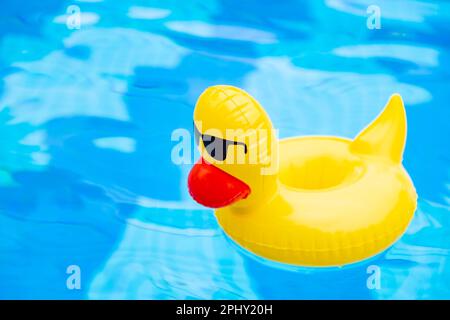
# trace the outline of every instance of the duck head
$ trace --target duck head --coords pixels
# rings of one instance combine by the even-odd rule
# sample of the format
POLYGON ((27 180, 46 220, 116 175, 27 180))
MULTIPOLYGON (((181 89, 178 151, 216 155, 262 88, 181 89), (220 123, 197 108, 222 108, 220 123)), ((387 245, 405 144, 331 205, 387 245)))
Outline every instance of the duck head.
POLYGON ((208 88, 202 93, 197 102, 194 112, 194 130, 201 157, 191 170, 188 179, 188 189, 194 200, 207 207, 218 208, 232 205, 238 208, 252 205, 256 205, 274 194, 276 187, 277 159, 278 154, 277 150, 278 142, 268 115, 255 99, 241 89, 230 86, 219 85, 208 88))

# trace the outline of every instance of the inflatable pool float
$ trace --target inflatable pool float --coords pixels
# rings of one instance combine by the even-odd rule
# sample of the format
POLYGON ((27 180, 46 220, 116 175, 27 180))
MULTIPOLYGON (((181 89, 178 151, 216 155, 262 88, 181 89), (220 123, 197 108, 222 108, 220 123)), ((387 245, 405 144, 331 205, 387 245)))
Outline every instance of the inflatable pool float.
POLYGON ((278 140, 274 132, 270 118, 257 101, 243 90, 230 86, 214 86, 209 88, 198 98, 194 113, 194 127, 201 157, 191 170, 188 179, 188 188, 191 195, 197 202, 207 207, 216 208, 215 214, 220 225, 228 236, 244 248, 262 257, 284 263, 302 266, 339 266, 360 261, 380 253, 391 245, 403 234, 412 218, 416 207, 417 197, 413 183, 402 165, 402 158, 406 137, 406 115, 401 96, 394 93, 380 115, 353 140, 331 136, 316 136, 296 137, 278 140))

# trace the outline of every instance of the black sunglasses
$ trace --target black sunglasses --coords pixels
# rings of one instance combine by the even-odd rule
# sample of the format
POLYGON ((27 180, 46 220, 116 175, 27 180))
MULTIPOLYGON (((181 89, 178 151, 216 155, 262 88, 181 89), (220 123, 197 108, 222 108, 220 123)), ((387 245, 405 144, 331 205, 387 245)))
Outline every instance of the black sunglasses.
POLYGON ((206 150, 210 156, 219 161, 224 161, 227 156, 228 147, 231 145, 244 145, 244 152, 247 153, 247 146, 244 142, 232 141, 205 134, 201 134, 197 128, 194 123, 194 130, 195 140, 196 144, 199 144, 200 137, 202 140, 206 150))

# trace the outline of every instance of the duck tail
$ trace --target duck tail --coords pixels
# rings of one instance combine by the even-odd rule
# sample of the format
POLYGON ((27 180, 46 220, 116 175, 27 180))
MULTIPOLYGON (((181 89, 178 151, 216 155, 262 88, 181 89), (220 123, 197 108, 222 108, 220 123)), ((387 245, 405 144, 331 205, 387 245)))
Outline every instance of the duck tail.
POLYGON ((359 133, 350 145, 351 151, 357 153, 378 156, 386 158, 397 163, 401 163, 402 161, 404 148, 406 140, 407 129, 406 114, 402 99, 399 94, 393 94, 390 98, 384 109, 375 120, 359 133))

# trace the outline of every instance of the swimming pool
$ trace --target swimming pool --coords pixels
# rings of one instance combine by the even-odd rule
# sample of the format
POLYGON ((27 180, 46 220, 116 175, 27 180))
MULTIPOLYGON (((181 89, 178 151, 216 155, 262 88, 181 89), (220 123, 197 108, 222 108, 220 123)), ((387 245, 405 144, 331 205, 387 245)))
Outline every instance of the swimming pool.
MULTIPOLYGON (((377 1, 382 25, 370 29, 367 10, 372 0, 285 1, 281 6, 272 1, 129 1, 95 0, 73 1, 44 0, 32 4, 24 0, 7 1, 0 6, 0 111, 2 142, 0 152, 0 299, 305 299, 450 299, 450 152, 449 143, 450 3, 443 1, 377 1), (211 211, 196 204, 187 193, 186 180, 191 164, 178 165, 172 162, 173 132, 181 127, 192 132, 192 112, 197 97, 208 85, 229 84, 245 88, 266 107, 281 137, 317 134, 353 137, 377 115, 393 92, 402 93, 408 115, 408 138, 403 162, 416 186, 419 198, 417 212, 405 235, 393 247, 373 259, 345 267, 325 269, 289 267, 266 261, 238 248, 221 231, 211 211)), ((192 159, 198 156, 192 148, 192 159)))

